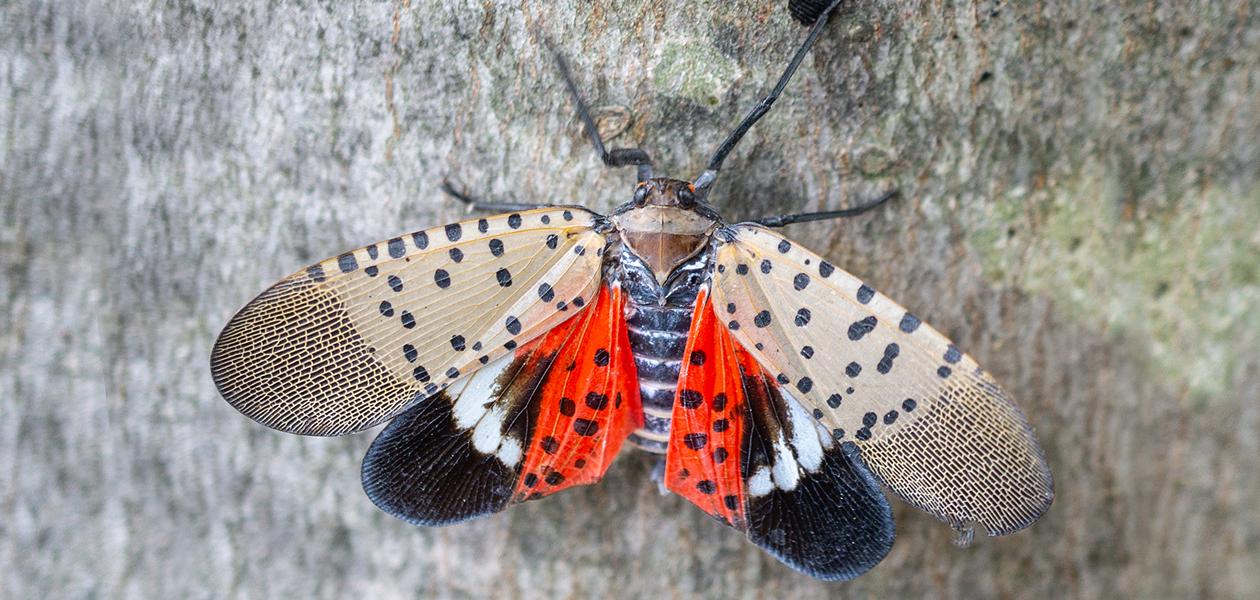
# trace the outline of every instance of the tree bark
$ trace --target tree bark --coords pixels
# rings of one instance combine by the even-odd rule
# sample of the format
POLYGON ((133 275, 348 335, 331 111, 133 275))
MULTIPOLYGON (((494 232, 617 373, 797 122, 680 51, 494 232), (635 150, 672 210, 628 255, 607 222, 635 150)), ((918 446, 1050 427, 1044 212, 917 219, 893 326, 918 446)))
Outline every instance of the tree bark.
POLYGON ((795 597, 842 593, 889 596, 1082 597, 1243 596, 1260 587, 1260 402, 1260 185, 1260 9, 1252 2, 1053 1, 1032 3, 867 0, 842 6, 777 106, 730 157, 711 197, 728 219, 847 206, 896 187, 902 198, 867 217, 790 227, 788 233, 912 309, 968 350, 1003 382, 1035 424, 1057 480, 1056 504, 1027 531, 955 549, 948 526, 895 502, 900 538, 885 562, 850 584, 823 584, 793 572, 649 480, 652 457, 626 451, 603 482, 456 527, 418 530, 377 511, 360 490, 358 464, 372 435, 319 439, 282 435, 247 421, 218 397, 208 373, 208 354, 217 332, 238 307, 281 275, 343 250, 464 215, 437 187, 448 176, 479 195, 525 201, 580 203, 604 211, 630 197, 634 174, 599 166, 540 39, 556 40, 615 146, 643 146, 664 174, 694 179, 722 138, 768 89, 805 33, 780 2, 554 2, 448 1, 240 3, 17 0, 0 5, 0 412, 0 592, 9 597, 684 596, 795 597))

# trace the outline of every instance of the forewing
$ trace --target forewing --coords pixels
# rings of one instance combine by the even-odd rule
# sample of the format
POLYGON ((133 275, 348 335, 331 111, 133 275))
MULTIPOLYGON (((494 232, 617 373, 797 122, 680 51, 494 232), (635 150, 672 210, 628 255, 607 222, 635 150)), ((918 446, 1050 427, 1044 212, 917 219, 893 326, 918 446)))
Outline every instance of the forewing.
POLYGON ((509 503, 534 499, 571 486, 595 482, 604 474, 628 434, 641 423, 634 363, 630 354, 619 289, 604 287, 590 309, 446 389, 404 411, 375 439, 364 460, 362 474, 365 491, 380 508, 411 523, 442 526, 504 509, 509 503))
POLYGON ((749 539, 792 568, 825 580, 849 580, 876 565, 892 547, 894 531, 891 509, 874 478, 860 462, 851 444, 837 444, 811 417, 807 410, 730 337, 704 289, 698 297, 679 379, 666 462, 666 486, 716 518, 746 533, 749 539))
POLYGON ((981 523, 991 536, 1010 533, 1031 524, 1047 510, 1053 496, 1051 475, 1029 423, 1004 390, 966 354, 902 307, 811 252, 760 226, 743 225, 730 228, 731 239, 718 247, 713 296, 729 331, 784 388, 806 405, 837 440, 853 440, 870 470, 906 501, 954 525, 981 523))
POLYGON ((600 278, 604 237, 594 230, 597 215, 577 208, 554 208, 493 216, 421 231, 354 250, 316 264, 286 277, 241 309, 223 329, 211 355, 211 373, 222 396, 242 413, 268 426, 288 432, 313 435, 337 435, 365 429, 392 416, 412 402, 437 396, 442 389, 565 321, 595 297, 600 278))

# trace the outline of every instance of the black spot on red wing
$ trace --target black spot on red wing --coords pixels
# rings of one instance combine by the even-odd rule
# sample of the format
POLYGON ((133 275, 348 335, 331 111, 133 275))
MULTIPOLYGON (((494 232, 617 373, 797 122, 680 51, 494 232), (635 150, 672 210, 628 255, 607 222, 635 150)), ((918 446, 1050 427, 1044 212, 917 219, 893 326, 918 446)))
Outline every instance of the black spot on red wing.
POLYGON ((314 281, 321 282, 327 279, 321 265, 313 265, 307 268, 307 276, 314 281))
POLYGON ((554 436, 546 436, 540 441, 540 446, 545 453, 550 454, 555 454, 559 447, 559 442, 554 436))
POLYGON ((689 433, 684 436, 684 445, 691 450, 699 450, 705 447, 708 441, 708 435, 704 433, 695 432, 697 433, 689 433))
POLYGON ((859 288, 856 295, 857 298, 860 303, 865 304, 870 302, 874 295, 874 290, 862 283, 859 288))
POLYGON ((716 464, 722 464, 728 458, 729 454, 726 448, 718 448, 713 451, 712 455, 713 459, 716 464))
POLYGON ((728 510, 735 511, 739 506, 739 499, 737 495, 726 495, 723 500, 724 504, 728 510))
POLYGON ((713 431, 719 433, 727 431, 729 428, 730 424, 729 420, 725 419, 718 419, 713 422, 712 427, 713 431))
POLYGON ((449 241, 453 242, 459 240, 462 235, 462 229, 461 225, 457 223, 445 225, 445 234, 449 241))
POLYGON ((603 410, 608 406, 609 400, 607 395, 594 392, 589 392, 584 400, 587 407, 593 410, 603 410))
MULTIPOLYGON (((578 458, 574 463, 574 467, 580 469, 584 468, 586 465, 586 460, 582 458, 578 458)), ((543 219, 550 219, 544 215, 543 219)))
POLYGON ((387 251, 390 257, 395 259, 400 258, 405 254, 406 250, 404 242, 401 238, 392 238, 387 243, 387 251))
POLYGON ((541 283, 538 289, 538 294, 542 302, 550 302, 555 296, 552 286, 547 283, 541 283))
POLYGON ((692 409, 700 407, 703 402, 703 397, 701 393, 693 389, 685 389, 680 391, 678 397, 680 403, 683 408, 692 409))
POLYGON ((694 366, 703 366, 706 360, 706 356, 703 350, 696 349, 692 352, 689 359, 690 364, 694 366))
POLYGON ((465 350, 465 338, 460 335, 455 335, 450 339, 450 343, 453 349, 461 352, 465 350))
POLYGON ((401 292, 403 289, 403 282, 398 276, 394 275, 390 275, 387 279, 387 283, 394 292, 401 292))
POLYGON ((696 483, 697 490, 706 495, 715 493, 717 489, 715 482, 711 480, 701 480, 696 483))
POLYGON ((392 317, 394 313, 394 310, 391 303, 387 301, 382 301, 379 306, 378 309, 381 315, 385 317, 392 317))
POLYGON ((426 382, 430 380, 430 376, 427 371, 423 366, 416 366, 413 370, 413 378, 420 382, 426 382))
POLYGON ((727 397, 725 393, 719 392, 713 396, 711 406, 712 410, 719 412, 724 410, 727 404, 727 397))
POLYGON ((798 311, 794 320, 795 325, 802 328, 810 322, 812 315, 811 311, 807 308, 800 308, 798 311))
POLYGON ((591 420, 580 418, 574 419, 573 428, 574 432, 582 436, 590 436, 594 435, 598 432, 599 426, 598 422, 591 420))
POLYGON ((557 486, 564 482, 565 478, 563 474, 558 471, 552 471, 545 476, 544 481, 551 486, 557 486))
POLYGON ((437 269, 434 274, 434 280, 437 286, 443 289, 447 288, 451 285, 451 281, 449 273, 442 269, 437 269))
POLYGON ((873 314, 851 324, 848 329, 848 336, 851 341, 859 341, 867 334, 871 332, 877 325, 877 318, 873 314))
POLYGON ((576 408, 576 404, 572 399, 566 398, 561 398, 559 408, 560 413, 564 416, 569 417, 575 416, 576 408))
POLYGON ((912 333, 920 326, 921 322, 916 316, 908 312, 903 317, 899 325, 900 330, 906 333, 912 333))
POLYGON ((484 218, 478 220, 477 228, 480 233, 486 233, 489 227, 488 220, 484 218))
POLYGON ((347 273, 352 272, 358 268, 357 261, 352 253, 346 253, 338 256, 338 266, 343 273, 347 273))
POLYGON ((526 487, 531 488, 535 487, 538 481, 537 475, 533 473, 527 473, 523 479, 523 482, 526 487))
POLYGON ((786 240, 781 240, 778 245, 778 251, 782 253, 787 253, 791 248, 791 244, 786 240))
POLYGON ((510 271, 505 268, 501 268, 496 273, 496 280, 501 287, 510 287, 512 284, 512 279, 510 271))
POLYGON ((419 249, 423 249, 427 248, 429 241, 427 233, 423 231, 412 234, 413 244, 419 249))
POLYGON ((608 365, 610 360, 610 353, 605 348, 599 348, 594 355, 594 362, 596 366, 603 367, 608 365))
POLYGON ((824 260, 819 263, 819 274, 824 278, 829 277, 834 271, 834 266, 824 260))
POLYGON ((416 323, 413 315, 408 311, 404 310, 400 316, 401 323, 404 328, 410 329, 414 328, 416 323))
POLYGON ((798 291, 804 290, 809 284, 811 280, 809 275, 804 273, 798 273, 793 279, 794 288, 798 291))

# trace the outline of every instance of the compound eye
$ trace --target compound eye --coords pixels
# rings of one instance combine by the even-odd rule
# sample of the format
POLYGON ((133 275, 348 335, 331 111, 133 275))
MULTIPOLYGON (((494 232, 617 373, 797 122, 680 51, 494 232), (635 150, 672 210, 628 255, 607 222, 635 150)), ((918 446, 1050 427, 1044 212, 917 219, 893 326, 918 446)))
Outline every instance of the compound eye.
POLYGON ((644 185, 639 185, 636 189, 633 196, 633 204, 637 207, 642 207, 645 205, 647 196, 647 187, 644 185))
POLYGON ((687 209, 693 208, 696 204, 696 199, 694 191, 689 187, 684 187, 678 190, 677 197, 681 207, 687 209))

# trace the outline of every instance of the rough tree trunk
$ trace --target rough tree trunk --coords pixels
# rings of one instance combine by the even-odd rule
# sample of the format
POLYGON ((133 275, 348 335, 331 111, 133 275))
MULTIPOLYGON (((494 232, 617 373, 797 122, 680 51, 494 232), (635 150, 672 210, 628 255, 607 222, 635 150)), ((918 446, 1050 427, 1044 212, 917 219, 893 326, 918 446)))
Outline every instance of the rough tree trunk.
POLYGON ((843 7, 779 105, 731 159, 713 197, 730 218, 848 204, 895 186, 905 197, 867 218, 795 227, 788 232, 910 307, 971 351, 1015 394, 1037 428, 1056 475, 1058 496, 1048 516, 1026 532, 956 549, 947 526, 898 504, 899 540, 886 562, 851 584, 822 584, 790 571, 649 480, 651 458, 627 451, 603 483, 452 528, 419 530, 378 512, 360 491, 358 464, 371 435, 318 440, 275 433, 244 419, 218 397, 208 375, 208 349, 230 314, 267 284, 302 265, 359 244, 461 217, 461 209, 436 189, 446 175, 485 195, 608 207, 629 197, 633 173, 599 168, 538 38, 558 40, 617 145, 643 145, 666 173, 693 178, 724 133, 754 104, 804 34, 779 1, 559 2, 446 1, 240 3, 17 0, 0 4, 0 478, 0 594, 12 597, 441 596, 791 596, 833 594, 979 596, 1238 596, 1260 587, 1260 405, 1260 181, 1260 8, 1248 0, 1160 3, 1143 0, 1003 2, 865 0, 843 7))

